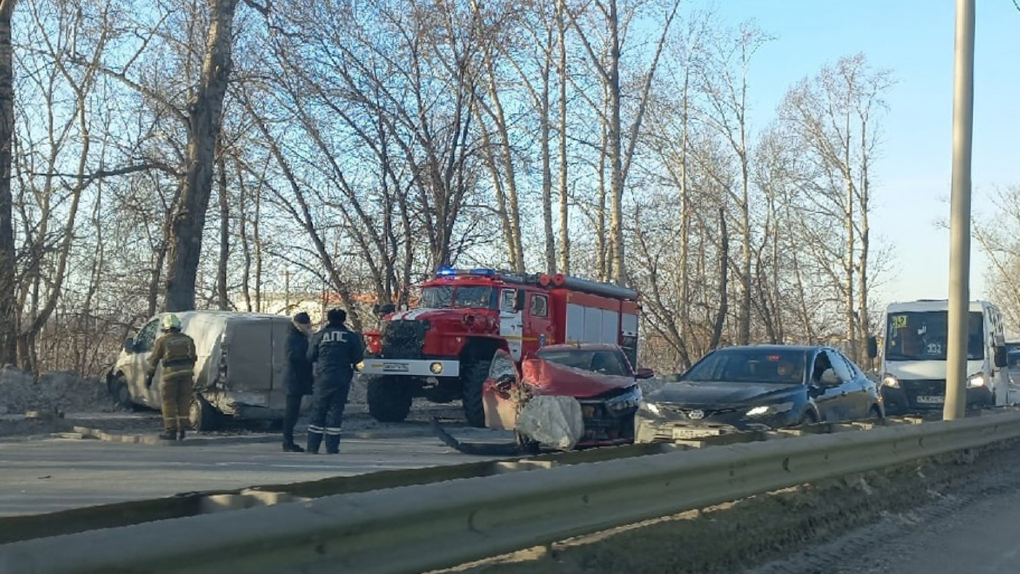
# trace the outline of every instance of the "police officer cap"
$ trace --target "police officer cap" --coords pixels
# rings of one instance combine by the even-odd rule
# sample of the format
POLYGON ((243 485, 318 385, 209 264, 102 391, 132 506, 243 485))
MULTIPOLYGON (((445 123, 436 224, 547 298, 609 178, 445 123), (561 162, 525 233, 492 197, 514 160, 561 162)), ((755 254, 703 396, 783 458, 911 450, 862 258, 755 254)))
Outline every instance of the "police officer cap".
POLYGON ((329 324, 334 325, 341 325, 345 323, 347 316, 347 312, 341 309, 330 309, 327 314, 327 320, 329 324))

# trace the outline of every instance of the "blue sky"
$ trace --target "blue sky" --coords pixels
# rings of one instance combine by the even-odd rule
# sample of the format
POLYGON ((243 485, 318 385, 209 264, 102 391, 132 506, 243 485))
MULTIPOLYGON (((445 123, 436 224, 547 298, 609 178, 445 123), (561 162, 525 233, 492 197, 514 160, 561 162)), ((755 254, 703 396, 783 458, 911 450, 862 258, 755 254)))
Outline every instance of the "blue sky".
MULTIPOLYGON (((878 190, 872 222, 876 242, 893 248, 891 266, 877 295, 880 302, 947 297, 949 234, 936 223, 948 220, 951 173, 951 146, 955 3, 951 0, 719 0, 714 4, 720 17, 731 24, 750 19, 776 38, 759 52, 751 77, 752 101, 757 127, 765 126, 789 85, 843 56, 863 52, 874 67, 891 69, 897 82, 886 98, 890 109, 883 122, 883 142, 873 181, 878 190)), ((1020 133, 1020 13, 1011 0, 979 0, 977 10, 976 27, 973 207, 975 215, 989 211, 989 199, 996 187, 1020 183, 1020 157, 1017 143, 1020 133)), ((971 298, 986 296, 984 289, 987 260, 973 241, 971 272, 971 298)))

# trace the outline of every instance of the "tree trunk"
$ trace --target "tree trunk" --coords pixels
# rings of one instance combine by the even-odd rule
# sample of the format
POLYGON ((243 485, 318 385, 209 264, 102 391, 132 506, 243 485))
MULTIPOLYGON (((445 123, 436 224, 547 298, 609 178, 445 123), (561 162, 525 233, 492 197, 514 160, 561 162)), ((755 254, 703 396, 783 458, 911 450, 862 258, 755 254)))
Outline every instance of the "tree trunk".
POLYGON ((261 235, 260 214, 261 216, 261 193, 257 191, 254 196, 253 242, 255 249, 255 312, 261 313, 263 309, 262 306, 262 287, 263 265, 264 260, 263 255, 264 247, 261 235))
POLYGON ((624 258, 624 248, 622 223, 623 171, 622 155, 621 114, 620 58, 619 15, 616 0, 609 0, 609 13, 608 18, 610 42, 608 81, 608 100, 610 115, 608 134, 609 154, 611 174, 610 261, 612 268, 612 279, 618 285, 623 285, 625 279, 624 258))
POLYGON ((691 362, 686 348, 689 336, 692 331, 690 309, 691 304, 690 289, 689 266, 691 222, 689 190, 688 185, 689 116, 690 110, 689 92, 690 82, 690 70, 685 70, 684 81, 681 122, 680 177, 679 185, 680 195, 680 252, 679 287, 680 299, 679 336, 685 347, 682 354, 683 364, 683 370, 690 368, 691 362))
POLYGON ((198 88, 189 106, 188 125, 187 168, 183 186, 183 192, 173 221, 170 251, 170 263, 166 287, 166 308, 170 311, 194 310, 197 273, 199 268, 203 233, 211 192, 216 145, 221 128, 222 108, 231 69, 232 25, 238 0, 210 0, 210 22, 205 56, 198 88))
POLYGON ((569 206, 568 177, 567 132, 567 58, 566 35, 567 25, 565 0, 560 0, 557 4, 559 62, 558 71, 559 103, 559 132, 558 136, 559 152, 559 218, 560 234, 559 257, 559 269, 564 274, 569 275, 571 271, 570 260, 569 206))
POLYGON ((861 156, 860 179, 858 189, 860 226, 860 251, 858 259, 858 299, 859 339, 861 347, 867 349, 867 340, 870 335, 870 321, 868 297, 870 289, 868 271, 870 239, 869 207, 870 197, 870 183, 868 179, 869 156, 867 144, 867 121, 861 120, 861 156))
POLYGON ((248 192, 245 185, 243 172, 240 162, 237 163, 239 194, 239 235, 243 259, 242 282, 242 293, 245 303, 245 309, 249 312, 253 311, 251 292, 252 257, 247 225, 248 192))
POLYGON ((541 95, 540 142, 542 161, 542 209, 545 246, 545 272, 549 274, 556 274, 556 249, 553 225, 552 190, 551 156, 552 152, 550 142, 551 133, 550 104, 550 75, 553 64, 552 59, 552 53, 551 48, 547 53, 546 64, 543 70, 541 95))
POLYGON ((220 238, 217 280, 217 292, 218 306, 220 310, 230 310, 230 304, 228 290, 228 268, 230 249, 230 209, 228 195, 228 184, 225 159, 221 148, 218 161, 219 175, 219 194, 220 238))
POLYGON ((846 321, 846 337, 849 344, 849 354, 855 361, 859 359, 856 352, 857 348, 857 322, 855 308, 855 250, 856 246, 854 224, 854 204, 856 200, 854 186, 850 168, 851 164, 851 151, 850 118, 848 109, 846 117, 846 127, 844 145, 844 158, 846 185, 845 230, 846 234, 846 255, 845 259, 846 285, 845 313, 846 321))
POLYGON ((13 52, 11 23, 15 0, 3 0, 0 4, 0 366, 16 363, 18 323, 16 281, 15 240, 13 226, 13 200, 11 188, 12 168, 12 153, 15 131, 13 73, 13 52))
POLYGON ((726 316, 728 312, 728 294, 729 241, 724 209, 719 208, 719 220, 721 244, 719 259, 719 281, 718 285, 719 307, 716 314, 712 335, 709 348, 713 349, 718 348, 721 342, 726 316))

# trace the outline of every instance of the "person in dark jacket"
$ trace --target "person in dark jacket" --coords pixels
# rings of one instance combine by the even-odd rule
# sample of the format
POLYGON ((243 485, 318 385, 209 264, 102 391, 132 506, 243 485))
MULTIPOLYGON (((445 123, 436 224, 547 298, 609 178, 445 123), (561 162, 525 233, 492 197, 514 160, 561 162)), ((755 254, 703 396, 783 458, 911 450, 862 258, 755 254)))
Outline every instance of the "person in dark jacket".
POLYGON ((304 452, 303 448, 294 442, 293 433, 299 415, 303 396, 312 394, 313 388, 313 366, 308 357, 309 338, 312 332, 310 316, 304 312, 299 312, 293 317, 291 327, 286 340, 287 368, 284 382, 286 393, 286 400, 283 424, 283 451, 288 452, 304 452))
POLYGON ((308 453, 317 454, 325 436, 326 454, 337 454, 339 450, 340 435, 343 416, 356 365, 362 361, 364 356, 364 346, 360 334, 349 330, 345 325, 347 313, 340 309, 333 309, 327 312, 327 325, 313 336, 308 349, 308 359, 315 364, 316 379, 313 394, 314 400, 307 438, 308 453))

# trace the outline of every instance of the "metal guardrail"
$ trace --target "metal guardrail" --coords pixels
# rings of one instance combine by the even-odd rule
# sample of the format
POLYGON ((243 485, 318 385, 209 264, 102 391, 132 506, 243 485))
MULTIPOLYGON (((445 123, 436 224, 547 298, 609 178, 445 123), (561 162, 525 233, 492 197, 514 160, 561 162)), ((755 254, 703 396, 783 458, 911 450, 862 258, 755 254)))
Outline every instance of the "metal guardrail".
POLYGON ((0 574, 85 574, 98 573, 203 574, 222 573, 355 572, 359 574, 408 574, 457 565, 469 561, 813 481, 904 463, 909 461, 1020 437, 1020 412, 1012 411, 951 422, 938 422, 814 436, 752 444, 740 444, 476 478, 325 497, 300 504, 286 504, 40 539, 0 546, 0 574))

